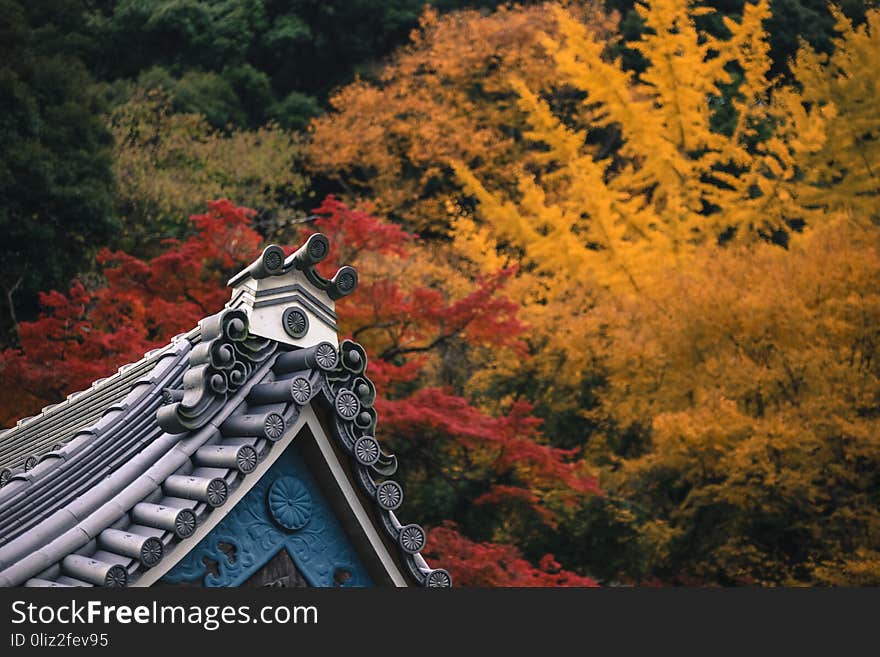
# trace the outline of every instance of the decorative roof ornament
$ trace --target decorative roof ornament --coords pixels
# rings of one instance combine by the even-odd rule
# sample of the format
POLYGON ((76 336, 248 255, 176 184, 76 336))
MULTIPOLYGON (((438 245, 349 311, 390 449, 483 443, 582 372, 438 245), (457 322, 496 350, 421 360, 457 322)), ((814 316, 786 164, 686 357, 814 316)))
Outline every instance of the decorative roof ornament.
POLYGON ((329 255, 330 245, 326 236, 317 233, 310 236, 304 245, 286 258, 283 249, 276 245, 267 246, 259 258, 227 282, 233 289, 232 299, 226 307, 240 309, 248 315, 251 334, 294 346, 305 347, 325 341, 337 346, 337 317, 335 311, 335 301, 354 292, 358 282, 357 270, 349 266, 342 266, 331 279, 324 278, 315 267, 329 255))
POLYGON ((268 505, 273 518, 279 525, 288 530, 293 531, 300 529, 306 525, 310 519, 312 504, 311 497, 305 486, 295 478, 290 476, 285 476, 275 481, 270 488, 268 494, 268 505))
POLYGON ((349 454, 357 482, 365 495, 373 500, 387 536, 397 544, 412 577, 423 585, 433 587, 451 586, 451 577, 446 570, 430 568, 420 554, 426 543, 426 534, 421 526, 414 524, 402 525, 395 513, 404 503, 404 492, 402 486, 392 478, 398 467, 397 457, 383 451, 375 436, 378 418, 373 406, 376 399, 375 385, 365 376, 368 362, 364 347, 352 341, 344 340, 340 346, 338 361, 334 367, 324 368, 322 391, 325 405, 332 409, 334 428, 332 432, 341 448, 349 454))
POLYGON ((229 395, 235 393, 249 378, 254 368, 268 358, 275 350, 275 345, 269 340, 250 335, 248 316, 243 310, 228 309, 199 322, 201 341, 191 351, 189 356, 190 368, 183 377, 183 390, 165 390, 162 395, 168 404, 158 410, 158 423, 167 433, 176 434, 197 429, 205 425, 226 402, 229 395))

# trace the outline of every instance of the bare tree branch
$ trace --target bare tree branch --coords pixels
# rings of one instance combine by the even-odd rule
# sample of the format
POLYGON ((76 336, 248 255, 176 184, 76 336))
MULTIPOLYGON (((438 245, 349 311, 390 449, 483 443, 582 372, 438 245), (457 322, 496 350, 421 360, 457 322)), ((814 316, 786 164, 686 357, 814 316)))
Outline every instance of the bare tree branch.
POLYGON ((9 311, 9 313, 13 323, 13 327, 16 334, 18 333, 18 324, 19 326, 14 304, 14 295, 23 282, 24 278, 24 274, 18 278, 18 279, 11 287, 6 290, 6 295, 9 311))

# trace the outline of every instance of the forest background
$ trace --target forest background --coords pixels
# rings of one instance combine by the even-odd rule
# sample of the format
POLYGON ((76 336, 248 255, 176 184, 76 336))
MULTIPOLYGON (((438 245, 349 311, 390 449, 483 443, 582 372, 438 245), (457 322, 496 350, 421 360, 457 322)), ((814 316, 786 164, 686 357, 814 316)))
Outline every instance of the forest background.
POLYGON ((228 295, 223 283, 269 240, 295 247, 312 230, 330 235, 334 262, 357 265, 364 285, 341 305, 342 332, 366 345, 379 392, 379 434, 401 458, 408 514, 431 527, 428 555, 450 570, 458 585, 880 585, 880 34, 880 13, 874 1, 766 0, 526 3, 521 5, 443 0, 428 8, 419 0, 322 2, 309 0, 0 0, 0 378, 0 426, 7 426, 128 363, 221 308, 228 295))

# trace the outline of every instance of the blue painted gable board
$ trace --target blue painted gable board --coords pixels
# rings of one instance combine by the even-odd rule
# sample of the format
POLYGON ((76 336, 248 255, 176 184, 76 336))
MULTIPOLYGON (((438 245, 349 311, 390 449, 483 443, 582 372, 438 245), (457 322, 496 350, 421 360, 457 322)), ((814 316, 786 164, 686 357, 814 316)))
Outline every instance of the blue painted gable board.
POLYGON ((256 484, 206 537, 164 576, 162 581, 172 583, 203 581, 206 587, 236 587, 245 582, 282 549, 286 550, 311 587, 331 587, 335 585, 334 573, 341 568, 352 576, 341 585, 348 587, 374 586, 371 578, 305 463, 294 441, 256 484), (217 562, 217 574, 207 572, 204 558, 217 562), (233 556, 221 549, 221 543, 235 547, 233 556))

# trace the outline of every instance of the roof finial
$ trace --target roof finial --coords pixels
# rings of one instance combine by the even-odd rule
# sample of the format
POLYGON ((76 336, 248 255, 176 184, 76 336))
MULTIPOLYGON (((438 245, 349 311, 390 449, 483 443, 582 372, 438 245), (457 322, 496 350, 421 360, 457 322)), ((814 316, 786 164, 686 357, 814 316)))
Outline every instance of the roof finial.
POLYGON ((356 288, 358 280, 356 269, 349 266, 342 266, 330 280, 326 279, 317 272, 316 266, 326 258, 329 253, 330 245, 329 239, 319 232, 311 235, 303 245, 293 253, 285 258, 282 248, 274 244, 266 247, 260 257, 228 281, 228 285, 236 288, 248 279, 261 280, 274 276, 281 276, 294 270, 302 272, 310 283, 321 291, 326 292, 331 299, 336 300, 353 293, 356 288))
POLYGON ((330 251, 330 240, 322 233, 313 233, 301 247, 285 258, 283 248, 276 245, 267 246, 258 259, 231 279, 228 284, 235 288, 227 308, 242 309, 248 316, 252 334, 303 348, 324 341, 338 345, 335 306, 334 302, 354 292, 358 282, 357 270, 349 266, 340 267, 331 279, 327 279, 317 271, 317 265, 326 259, 330 251))

